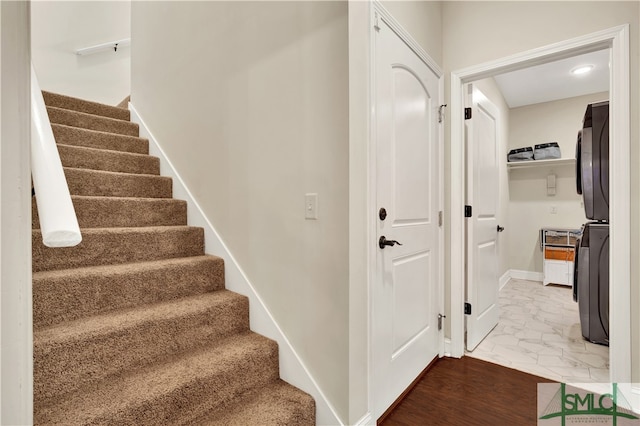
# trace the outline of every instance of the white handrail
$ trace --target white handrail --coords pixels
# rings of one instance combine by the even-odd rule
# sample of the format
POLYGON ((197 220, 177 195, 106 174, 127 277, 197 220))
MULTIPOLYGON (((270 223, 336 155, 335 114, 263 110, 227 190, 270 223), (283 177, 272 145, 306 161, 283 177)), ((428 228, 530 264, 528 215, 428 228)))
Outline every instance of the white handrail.
POLYGON ((129 46, 131 43, 131 39, 127 38, 104 43, 84 48, 78 49, 74 52, 80 56, 84 56, 106 50, 112 50, 115 52, 117 52, 119 48, 123 48, 129 46))
POLYGON ((70 247, 79 244, 82 240, 80 230, 54 137, 42 94, 35 72, 32 64, 31 69, 31 155, 32 175, 40 225, 44 245, 50 247, 70 247))

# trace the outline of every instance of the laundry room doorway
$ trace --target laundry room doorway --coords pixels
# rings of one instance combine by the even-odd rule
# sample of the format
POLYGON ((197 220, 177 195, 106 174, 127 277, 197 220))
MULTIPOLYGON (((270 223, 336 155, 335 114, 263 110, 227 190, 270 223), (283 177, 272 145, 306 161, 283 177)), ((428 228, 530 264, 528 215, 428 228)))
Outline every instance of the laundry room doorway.
POLYGON ((611 139, 610 168, 617 171, 610 177, 611 194, 610 211, 611 217, 610 284, 610 306, 617 307, 610 310, 610 355, 611 359, 610 382, 629 382, 631 378, 630 299, 630 195, 622 189, 630 187, 629 151, 629 88, 628 49, 629 29, 626 25, 603 31, 453 72, 451 76, 451 198, 451 354, 458 357, 464 354, 464 342, 465 266, 467 261, 465 253, 465 207, 464 102, 464 85, 476 81, 507 72, 539 65, 590 52, 609 49, 611 54, 610 85, 610 109, 611 113, 610 130, 611 139))
POLYGON ((471 118, 466 120, 467 184, 466 205, 473 206, 471 218, 467 218, 467 277, 466 302, 471 304, 470 314, 466 316, 466 355, 561 382, 600 382, 609 380, 609 353, 607 345, 593 343, 583 337, 582 327, 596 322, 580 320, 579 304, 574 300, 573 281, 576 253, 575 244, 582 225, 587 222, 582 196, 576 191, 576 135, 582 127, 587 105, 609 99, 609 48, 487 78, 465 85, 465 96, 476 95, 475 101, 466 103, 472 107, 471 118), (474 134, 494 135, 496 143, 485 146, 474 134), (577 74, 571 72, 587 64, 593 67, 589 73, 577 74), (484 234, 471 233, 476 224, 486 225, 484 234), (550 149, 533 148, 541 145, 558 144, 550 149), (473 124, 480 120, 482 132, 473 124), (479 158, 478 168, 472 158, 479 158), (474 256, 476 251, 485 258, 474 256), (495 115, 495 120, 485 121, 495 115))

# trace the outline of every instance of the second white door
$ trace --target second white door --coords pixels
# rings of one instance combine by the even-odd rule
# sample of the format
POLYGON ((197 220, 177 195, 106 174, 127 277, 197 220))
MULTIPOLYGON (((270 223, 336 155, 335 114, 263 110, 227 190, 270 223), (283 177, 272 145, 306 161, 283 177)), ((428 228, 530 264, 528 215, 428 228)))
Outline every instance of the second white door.
POLYGON ((466 350, 473 350, 497 324, 499 317, 498 293, 499 289, 498 264, 498 235, 501 229, 498 219, 499 197, 498 138, 499 110, 481 91, 468 84, 468 104, 471 104, 471 118, 466 121, 467 165, 467 203, 471 208, 471 216, 467 220, 467 275, 466 298, 471 312, 466 315, 466 350))

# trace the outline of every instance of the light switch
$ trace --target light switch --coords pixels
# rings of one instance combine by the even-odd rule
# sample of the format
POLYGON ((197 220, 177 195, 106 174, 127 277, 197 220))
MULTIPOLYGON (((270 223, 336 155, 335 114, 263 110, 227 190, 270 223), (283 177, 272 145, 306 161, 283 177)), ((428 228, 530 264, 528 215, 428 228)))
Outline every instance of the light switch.
POLYGON ((312 220, 318 220, 318 193, 306 193, 305 196, 305 219, 312 220))
POLYGON ((549 174, 547 177, 547 195, 551 196, 556 195, 556 175, 554 174, 549 174))

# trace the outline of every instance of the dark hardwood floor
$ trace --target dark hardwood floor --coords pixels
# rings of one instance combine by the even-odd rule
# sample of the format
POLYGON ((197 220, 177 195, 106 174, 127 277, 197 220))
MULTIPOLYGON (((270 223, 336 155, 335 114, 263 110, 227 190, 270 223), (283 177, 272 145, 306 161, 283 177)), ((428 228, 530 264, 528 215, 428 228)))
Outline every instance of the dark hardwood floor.
POLYGON ((381 424, 385 426, 404 425, 410 426, 425 425, 476 425, 480 426, 507 425, 516 425, 520 426, 537 424, 537 383, 553 383, 549 380, 466 356, 460 359, 442 358, 432 367, 381 424))

